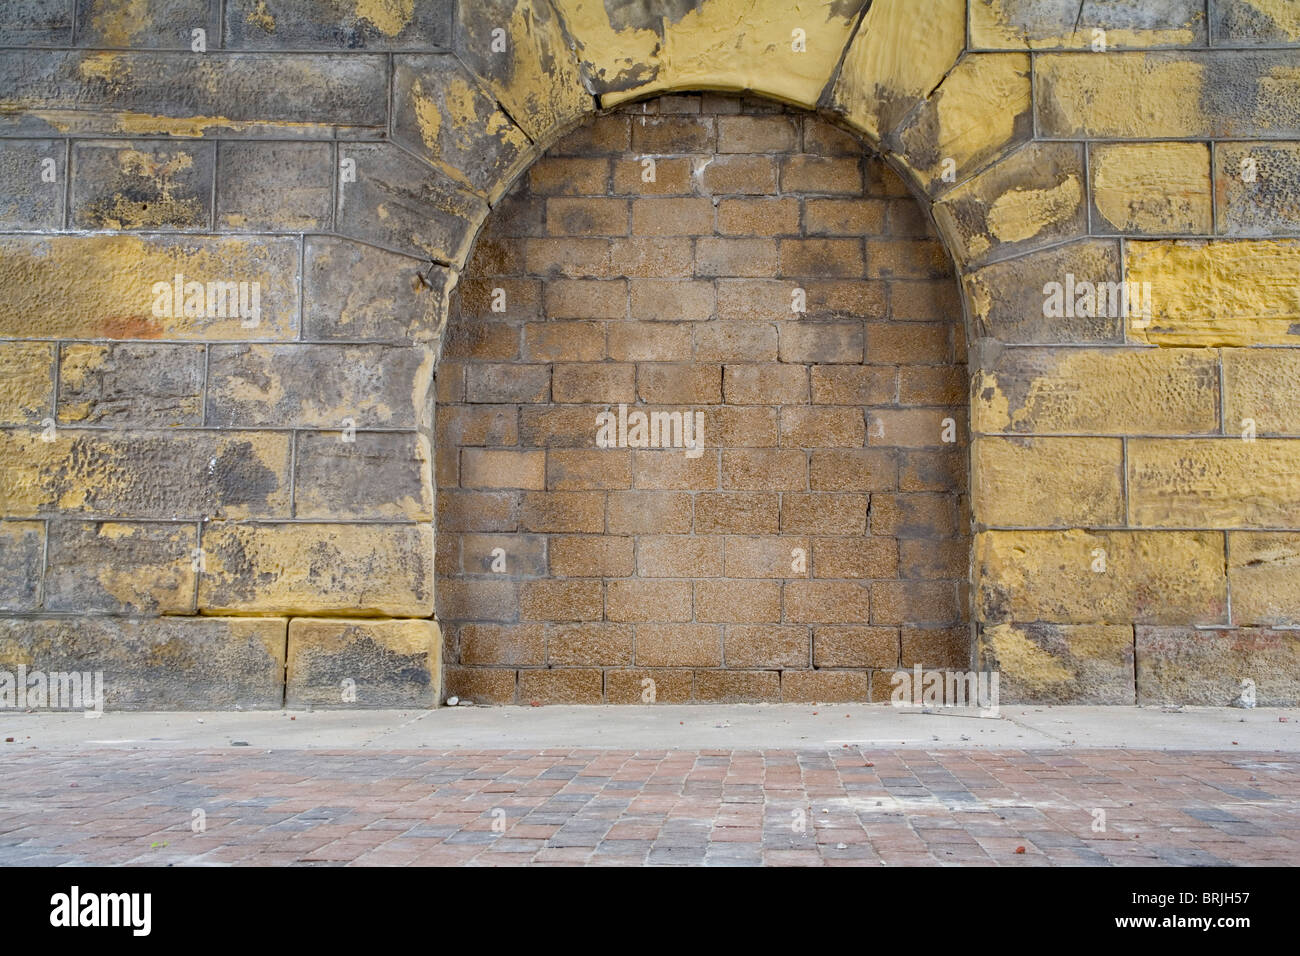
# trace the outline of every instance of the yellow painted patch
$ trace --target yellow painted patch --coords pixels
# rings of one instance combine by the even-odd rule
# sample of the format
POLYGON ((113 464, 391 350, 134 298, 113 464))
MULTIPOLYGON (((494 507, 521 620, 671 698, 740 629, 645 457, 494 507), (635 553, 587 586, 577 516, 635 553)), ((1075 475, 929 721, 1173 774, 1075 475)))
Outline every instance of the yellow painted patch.
POLYGON ((991 647, 997 659, 999 669, 1013 675, 1017 681, 1037 690, 1076 679, 1075 673, 1063 664, 1061 660, 1045 651, 1030 639, 1018 628, 1010 624, 1001 624, 984 630, 983 638, 991 647))
POLYGON ((275 16, 267 9, 266 0, 258 0, 256 8, 246 16, 246 22, 268 33, 274 33, 276 26, 275 16))
POLYGON ((1210 233, 1212 223, 1212 203, 1209 147, 1198 143, 1158 143, 1154 144, 1098 144, 1092 151, 1091 170, 1094 202, 1101 215, 1119 231, 1156 235, 1166 233, 1210 233))
POLYGON ((149 0, 101 0, 95 6, 91 21, 92 28, 101 37, 103 47, 130 47, 143 31, 155 28, 149 16, 150 8, 149 0))
POLYGON ((1132 340, 1163 346, 1196 346, 1275 344, 1300 345, 1300 336, 1292 330, 1300 320, 1300 240, 1129 242, 1126 247, 1126 281, 1151 284, 1152 318, 1148 326, 1142 316, 1129 317, 1129 335, 1132 340))
POLYGON ((1039 56, 1036 75, 1043 118, 1048 129, 1062 133, 1081 132, 1094 137, 1149 138, 1175 138, 1198 135, 1207 124, 1201 107, 1204 74, 1201 62, 1153 57, 1145 53, 1070 53, 1039 56))
POLYGON ((358 19, 369 21, 377 30, 388 36, 395 36, 408 26, 412 19, 414 8, 414 0, 355 0, 356 15, 358 19))
POLYGON ((1032 238, 1050 225, 1071 217, 1077 208, 1082 195, 1082 186, 1074 175, 1070 175, 1055 187, 1044 189, 1014 189, 997 198, 989 209, 987 219, 990 233, 1001 242, 1017 242, 1032 238))
POLYGON ((296 250, 292 240, 214 239, 161 243, 134 236, 58 236, 39 239, 0 238, 0 284, 7 292, 0 300, 0 335, 14 338, 127 339, 179 338, 190 339, 245 339, 251 337, 238 316, 223 319, 154 315, 153 283, 173 281, 177 272, 194 281, 255 281, 260 283, 261 325, 255 330, 257 338, 293 338, 296 307, 296 250))
POLYGON ((50 415, 53 395, 52 346, 44 343, 9 342, 0 344, 0 423, 38 423, 50 415))
POLYGON ((1130 513, 1133 526, 1171 528, 1246 528, 1297 527, 1300 523, 1300 444, 1288 439, 1260 439, 1250 442, 1234 437, 1223 439, 1131 439, 1128 444, 1130 513))

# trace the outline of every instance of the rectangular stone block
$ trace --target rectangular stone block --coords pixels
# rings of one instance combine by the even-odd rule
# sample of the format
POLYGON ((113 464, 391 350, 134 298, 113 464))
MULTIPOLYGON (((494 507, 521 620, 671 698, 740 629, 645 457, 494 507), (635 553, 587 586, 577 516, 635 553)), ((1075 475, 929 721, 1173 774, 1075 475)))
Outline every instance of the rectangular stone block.
POLYGON ((14 0, 6 7, 4 19, 0 21, 0 44, 7 47, 50 46, 71 46, 74 6, 66 0, 14 0))
POLYGON ((1216 45, 1235 46, 1266 45, 1270 46, 1293 45, 1300 43, 1300 29, 1296 25, 1293 10, 1287 5, 1278 5, 1259 0, 1210 0, 1209 8, 1213 39, 1216 45))
POLYGON ((546 637, 547 659, 550 664, 560 666, 629 666, 633 656, 633 630, 631 625, 599 622, 546 624, 546 637))
POLYGON ((154 427, 197 426, 203 423, 202 399, 206 369, 206 349, 201 345, 179 345, 144 343, 119 343, 101 344, 75 343, 63 345, 59 358, 59 383, 58 422, 70 424, 154 427))
MULTIPOLYGON (((544 577, 547 573, 547 539, 540 535, 516 534, 478 534, 468 533, 460 536, 458 551, 462 561, 456 567, 468 575, 486 575, 498 578, 507 577, 512 580, 531 577, 544 577)), ((445 538, 438 544, 441 551, 445 538)))
POLYGON ((0 236, 0 285, 9 291, 0 303, 0 336, 19 338, 56 339, 142 339, 201 340, 289 339, 296 335, 298 303, 296 286, 298 242, 285 238, 142 237, 121 235, 41 237, 0 236))
POLYGON ((65 183, 67 175, 66 142, 58 140, 11 140, 0 143, 0 227, 9 230, 54 231, 62 228, 65 183))
POLYGON ((1101 58, 1090 52, 1047 54, 1035 59, 1035 87, 1038 136, 1074 139, 1162 139, 1235 137, 1295 138, 1300 131, 1300 104, 1283 93, 1278 81, 1295 71, 1293 55, 1286 51, 1215 51, 1109 53, 1101 58))
POLYGON ((1134 643, 1132 626, 1125 624, 1065 625, 1045 623, 1004 624, 984 628, 981 640, 981 670, 998 672, 1000 703, 1009 703, 1129 705, 1136 703, 1134 690, 1134 643))
POLYGON ((1296 323, 1300 321, 1300 240, 1243 240, 1187 240, 1164 242, 1129 242, 1126 246, 1126 282, 1149 285, 1152 303, 1151 317, 1129 316, 1128 324, 1131 339, 1159 346, 1272 345, 1296 345, 1296 323))
POLYGON ((1240 625, 1300 625, 1300 534, 1282 532, 1233 532, 1228 534, 1228 575, 1232 598, 1233 623, 1240 625))
POLYGON ((197 520, 289 517, 289 435, 273 433, 136 430, 127 432, 59 428, 53 441, 43 441, 37 431, 0 430, 0 515, 23 517, 50 514, 121 519, 197 520))
POLYGON ((32 521, 0 521, 0 610, 23 612, 35 610, 39 606, 43 558, 46 546, 45 522, 32 521))
POLYGON ((428 616, 433 614, 433 538, 431 525, 275 524, 219 524, 205 527, 200 546, 206 563, 199 587, 199 609, 205 613, 237 612, 336 613, 401 617, 428 616))
POLYGON ((49 418, 54 399, 54 345, 43 343, 17 342, 0 342, 0 423, 17 425, 24 424, 34 425, 49 418))
POLYGON ((70 224, 81 229, 176 231, 206 231, 212 222, 212 200, 215 169, 215 144, 133 140, 128 143, 106 142, 75 142, 72 151, 73 172, 70 199, 70 224))
POLYGON ((732 703, 776 702, 780 700, 780 673, 775 670, 748 671, 729 668, 725 670, 697 670, 695 677, 695 700, 702 702, 732 703))
POLYGON ((808 667, 810 663, 810 647, 809 628, 800 625, 760 624, 755 625, 735 624, 727 627, 724 636, 724 657, 728 668, 808 667))
POLYGON ((520 703, 565 705, 582 704, 599 704, 603 702, 603 672, 598 669, 576 668, 549 668, 545 669, 525 669, 520 671, 518 692, 520 703))
MULTIPOLYGON (((684 492, 631 490, 609 492, 607 511, 608 525, 604 530, 616 534, 682 534, 692 530, 692 496, 684 492)), ((599 526, 593 530, 603 530, 599 526)))
POLYGON ((460 263, 467 257, 475 232, 487 213, 486 200, 392 144, 352 143, 338 146, 339 162, 355 164, 355 181, 340 185, 335 216, 336 230, 347 237, 359 239, 394 251, 444 264, 460 263))
POLYGON ((294 143, 224 142, 217 145, 217 175, 214 220, 216 228, 221 231, 284 232, 317 232, 330 230, 334 196, 333 149, 327 143, 294 143))
POLYGON ((782 670, 781 675, 781 700, 786 703, 851 702, 865 702, 869 700, 870 682, 868 672, 859 670, 782 670))
POLYGON ((781 587, 777 581, 698 580, 694 584, 694 610, 696 620, 704 622, 736 623, 740 624, 778 622, 781 618, 781 587))
POLYGON ((1297 494, 1300 444, 1290 440, 1243 441, 1235 437, 1196 440, 1136 439, 1128 441, 1128 488, 1130 519, 1135 526, 1174 528, 1300 528, 1300 498, 1297 494))
POLYGON ((412 428, 422 419, 432 378, 434 352, 426 347, 314 345, 309 344, 213 346, 210 350, 206 421, 225 427, 250 426, 340 428, 412 428))
POLYGON ((1248 628, 1220 630, 1208 630, 1179 627, 1137 627, 1136 632, 1137 686, 1139 704, 1180 704, 1222 707, 1232 705, 1248 691, 1257 705, 1268 707, 1293 707, 1300 703, 1300 636, 1296 632, 1248 628))
POLYGON ((688 669, 630 669, 606 670, 605 675, 606 703, 615 704, 687 703, 693 700, 694 671, 688 669))
POLYGON ((894 627, 857 625, 822 625, 813 630, 813 664, 817 667, 869 667, 892 668, 897 667, 899 662, 899 630, 894 627))
POLYGON ((1213 210, 1209 147, 1200 143, 1165 143, 1131 144, 1092 144, 1089 159, 1094 230, 1132 235, 1205 234, 1212 232, 1213 210))
POLYGON ((448 48, 451 42, 452 6, 450 0, 424 0, 417 4, 369 4, 339 0, 231 0, 225 15, 225 46, 233 49, 284 50, 330 49, 379 51, 413 49, 448 48))
POLYGON ((394 432, 358 433, 305 431, 297 433, 295 459, 295 517, 310 519, 398 519, 422 521, 433 519, 432 456, 428 440, 419 434, 394 432))
POLYGON ((200 564, 197 548, 198 531, 195 524, 163 523, 81 522, 50 521, 44 600, 45 610, 81 613, 96 612, 135 615, 189 614, 194 612, 195 580, 200 564))
POLYGON ((685 624, 641 623, 636 626, 636 642, 635 657, 637 666, 656 667, 716 667, 722 665, 722 630, 720 626, 709 624, 685 624))
POLYGON ((970 503, 979 523, 991 527, 1104 527, 1125 524, 1125 506, 1123 442, 1119 439, 1063 438, 1007 438, 985 437, 976 439, 973 452, 974 474, 970 503))
POLYGON ((602 616, 602 586, 600 581, 578 580, 541 580, 522 583, 519 592, 519 616, 521 620, 534 621, 587 621, 600 620, 602 616))
POLYGON ((303 291, 304 299, 304 336, 311 341, 380 342, 398 344, 433 341, 440 332, 452 280, 449 271, 420 260, 335 237, 312 236, 305 239, 303 291))
POLYGON ((1095 288, 1103 283, 1108 290, 1123 280, 1119 241, 1087 239, 1027 254, 1008 261, 992 263, 964 275, 963 280, 972 309, 972 319, 978 332, 1006 344, 1097 343, 1122 343, 1126 318, 1116 310, 1096 308, 1095 288), (1072 290, 1079 283, 1088 283, 1095 289, 1092 305, 1063 299, 1067 283, 1072 290), (1059 309, 1047 290, 1054 282, 1062 297, 1059 309))
MULTIPOLYGON (((636 573, 641 577, 696 578, 721 576, 723 566, 723 539, 719 537, 675 535, 645 535, 636 540, 636 573)), ((613 539, 629 541, 629 557, 631 553, 630 539, 613 539)))
POLYGON ((0 128, 19 134, 221 136, 329 139, 339 132, 362 137, 375 137, 388 125, 387 57, 380 55, 288 53, 229 53, 216 49, 210 38, 208 52, 199 57, 190 52, 132 52, 13 50, 0 53, 0 88, 6 89, 10 108, 0 120, 0 128))
POLYGON ((1231 236, 1262 237, 1273 235, 1293 235, 1300 231, 1300 144, 1281 142, 1226 143, 1216 144, 1214 178, 1218 233, 1231 236))
POLYGON ((45 672, 103 672, 104 711, 278 709, 283 707, 287 619, 280 617, 169 617, 163 618, 65 617, 57 618, 0 619, 0 668, 14 672, 19 664, 45 672))
POLYGON ((808 581, 790 580, 784 584, 784 620, 788 623, 840 624, 855 624, 868 621, 871 604, 870 590, 866 584, 850 581, 808 581))
POLYGON ((288 625, 285 708, 435 708, 441 699, 442 639, 437 622, 430 620, 397 620, 375 621, 322 618, 293 618, 288 625))
POLYGON ((1107 49, 1204 46, 1206 41, 1205 7, 1201 0, 1149 0, 1136 4, 1106 4, 1080 9, 1075 0, 974 0, 970 7, 972 45, 979 48, 1014 49, 1092 49, 1099 34, 1107 49))
POLYGON ((1043 434, 1086 433, 1101 435, 1147 434, 1192 435, 1218 432, 1218 354, 1202 349, 1067 349, 1016 348, 1004 350, 977 376, 972 395, 972 430, 977 434, 1008 432, 1043 434))
POLYGON ((1060 623, 1100 623, 1124 621, 1146 624, 1225 624, 1227 611, 1227 580, 1225 574, 1224 535, 1218 532, 1134 531, 1090 532, 1074 529, 1065 531, 991 531, 975 535, 973 580, 978 590, 977 611, 980 622, 1045 621, 1060 623))

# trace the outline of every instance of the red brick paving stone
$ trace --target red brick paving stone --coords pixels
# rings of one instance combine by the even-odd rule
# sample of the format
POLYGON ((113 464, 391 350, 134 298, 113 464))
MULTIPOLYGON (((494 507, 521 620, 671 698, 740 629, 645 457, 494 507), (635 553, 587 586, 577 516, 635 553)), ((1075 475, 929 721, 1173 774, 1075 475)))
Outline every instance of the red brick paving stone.
POLYGON ((68 754, 28 751, 0 756, 0 804, 26 810, 0 820, 0 865, 20 865, 26 860, 88 864, 360 865, 562 865, 727 864, 898 866, 969 865, 1175 865, 1183 861, 1238 864, 1295 863, 1300 842, 1300 756, 1276 754, 1115 751, 860 751, 843 747, 834 751, 698 752, 568 750, 481 752, 293 751, 269 755, 208 751, 108 751, 68 754), (207 811, 207 830, 195 835, 188 827, 195 806, 207 811), (1092 832, 1092 809, 1106 809, 1107 830, 1092 832), (495 808, 506 810, 505 832, 493 830, 495 808), (804 832, 792 828, 791 810, 803 813, 804 832))

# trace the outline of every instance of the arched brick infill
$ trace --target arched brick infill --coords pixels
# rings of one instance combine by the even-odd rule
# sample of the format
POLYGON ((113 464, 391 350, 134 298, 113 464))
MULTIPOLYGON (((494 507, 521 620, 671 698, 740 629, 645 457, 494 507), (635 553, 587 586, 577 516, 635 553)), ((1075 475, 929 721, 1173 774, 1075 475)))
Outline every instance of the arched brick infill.
POLYGON ((959 289, 934 230, 899 178, 853 136, 804 111, 718 95, 668 96, 613 111, 561 138, 493 211, 457 290, 438 371, 437 488, 438 615, 446 640, 448 693, 482 702, 641 702, 652 686, 655 701, 889 700, 898 666, 969 670, 966 375, 959 289), (637 414, 684 416, 691 433, 637 434, 637 414))
POLYGON ((1300 219, 1294 214, 1300 135, 1299 29, 1285 4, 1259 0, 1162 0, 1135 6, 1044 0, 883 0, 821 4, 688 0, 659 15, 620 0, 437 0, 405 8, 236 0, 186 19, 169 3, 128 15, 90 2, 71 12, 20 0, 0 10, 0 367, 0 669, 105 669, 109 707, 271 707, 291 703, 427 706, 443 696, 434 582, 433 379, 449 297, 490 209, 549 146, 596 111, 675 90, 750 91, 837 119, 890 159, 930 211, 960 275, 969 349, 973 613, 981 665, 1001 670, 1003 700, 1228 703, 1248 688, 1262 704, 1300 700, 1300 604, 1295 329, 1300 320, 1300 219), (1096 290, 1135 288, 1138 313, 1124 314, 1096 290))

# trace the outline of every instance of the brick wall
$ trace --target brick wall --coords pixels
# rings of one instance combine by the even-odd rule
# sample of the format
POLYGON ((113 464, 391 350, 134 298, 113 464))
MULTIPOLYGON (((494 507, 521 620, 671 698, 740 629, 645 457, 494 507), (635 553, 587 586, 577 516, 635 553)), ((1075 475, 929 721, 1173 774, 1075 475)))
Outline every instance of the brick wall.
POLYGON ((649 677, 660 701, 889 699, 889 674, 900 665, 968 667, 972 643, 966 621, 969 524, 966 490, 966 378, 959 290, 931 224, 896 174, 856 139, 813 115, 759 101, 711 95, 676 95, 617 110, 568 135, 548 151, 490 216, 459 286, 438 372, 438 611, 446 641, 449 693, 489 701, 640 702, 649 677), (692 457, 684 449, 597 447, 597 415, 620 406, 702 415, 705 447, 692 457))

